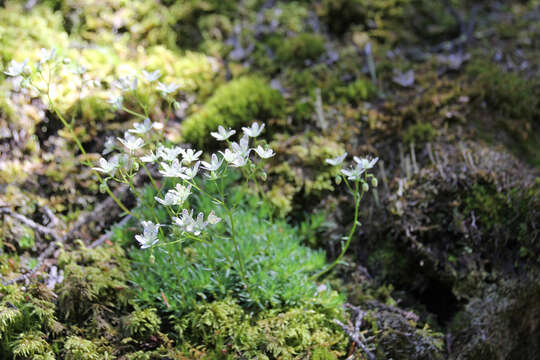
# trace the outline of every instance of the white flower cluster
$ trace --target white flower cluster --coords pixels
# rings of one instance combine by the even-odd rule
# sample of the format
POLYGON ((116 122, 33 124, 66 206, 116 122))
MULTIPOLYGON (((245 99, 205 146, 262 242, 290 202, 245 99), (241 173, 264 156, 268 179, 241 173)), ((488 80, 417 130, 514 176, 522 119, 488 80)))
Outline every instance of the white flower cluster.
MULTIPOLYGON (((157 145, 155 149, 139 156, 135 155, 136 151, 145 146, 145 141, 141 137, 155 127, 148 118, 142 123, 136 124, 124 134, 124 138, 117 138, 125 149, 125 154, 136 161, 149 164, 153 163, 159 166, 159 172, 162 177, 179 179, 182 183, 176 184, 175 188, 167 191, 162 197, 157 196, 153 199, 160 204, 168 208, 173 224, 183 232, 198 236, 210 225, 215 225, 222 220, 212 210, 207 217, 201 212, 194 216, 194 210, 183 208, 194 188, 200 190, 195 184, 194 180, 199 173, 204 171, 206 177, 213 181, 221 177, 228 167, 233 168, 241 168, 248 165, 253 161, 250 157, 252 151, 262 159, 267 159, 276 155, 272 149, 259 144, 255 147, 250 147, 250 139, 258 137, 266 125, 255 122, 251 126, 243 128, 243 135, 238 142, 230 142, 229 138, 234 135, 236 131, 219 126, 217 131, 210 134, 219 141, 227 141, 229 147, 223 151, 211 154, 208 160, 202 160, 203 151, 177 146, 168 147, 163 145, 157 145)), ((143 222, 143 234, 136 237, 143 249, 149 247, 157 242, 157 234, 159 227, 164 225, 150 222, 143 222)), ((121 156, 115 155, 108 160, 102 157, 99 161, 100 166, 93 169, 107 174, 114 178, 114 174, 121 166, 121 156)))
MULTIPOLYGON (((243 136, 236 142, 229 142, 230 137, 236 134, 236 130, 226 129, 222 126, 210 134, 218 141, 226 141, 229 146, 225 150, 203 157, 202 151, 178 146, 169 147, 156 142, 155 134, 150 133, 153 129, 158 130, 164 128, 161 123, 153 122, 148 118, 146 105, 139 97, 138 90, 141 83, 151 87, 159 92, 173 104, 173 96, 184 84, 166 83, 159 81, 162 75, 159 70, 151 71, 144 70, 138 75, 121 77, 111 82, 111 90, 108 101, 116 110, 123 110, 144 120, 135 124, 120 137, 107 139, 104 145, 103 157, 99 158, 98 163, 92 170, 107 176, 98 176, 101 183, 100 189, 108 190, 107 181, 112 180, 129 185, 134 193, 139 196, 133 182, 136 173, 142 168, 146 171, 156 189, 160 191, 146 165, 156 164, 161 176, 179 180, 175 187, 163 194, 153 197, 155 201, 166 208, 174 225, 191 236, 198 236, 210 225, 217 225, 221 220, 213 210, 206 216, 200 212, 194 217, 194 210, 183 208, 193 190, 201 191, 194 178, 202 172, 211 181, 215 181, 225 175, 227 169, 241 168, 244 175, 254 175, 262 169, 256 165, 261 162, 249 157, 253 152, 261 159, 268 159, 275 155, 273 150, 259 142, 252 146, 249 141, 260 136, 266 125, 255 122, 250 126, 242 128, 243 136), (129 96, 137 97, 137 102, 144 111, 144 115, 124 106, 124 98, 129 96), (109 155, 118 149, 120 153, 109 155)), ((44 90, 32 83, 34 71, 43 77, 45 66, 49 65, 49 70, 54 70, 58 65, 72 63, 68 58, 60 59, 55 48, 51 50, 41 49, 38 64, 32 67, 28 65, 28 59, 23 62, 11 61, 3 72, 7 75, 35 87, 40 93, 49 95, 49 87, 44 90)), ((143 232, 134 237, 143 249, 153 247, 159 240, 159 234, 163 235, 163 227, 169 225, 161 224, 153 221, 141 221, 143 232)), ((87 71, 83 67, 73 64, 75 68, 72 72, 81 76, 87 71)), ((216 204, 225 205, 225 199, 220 200, 214 199, 216 204)), ((118 200, 119 204, 126 212, 130 211, 118 200)), ((263 170, 261 177, 266 177, 263 170)))
MULTIPOLYGON (((369 190, 369 186, 367 181, 370 180, 373 187, 377 187, 377 181, 376 177, 368 172, 368 171, 374 167, 378 160, 378 158, 374 158, 368 157, 360 158, 354 155, 353 159, 355 163, 348 168, 342 168, 339 172, 349 180, 357 182, 358 181, 362 183, 362 188, 365 192, 369 190)), ((338 166, 342 165, 348 154, 345 152, 344 154, 335 158, 327 159, 324 161, 328 164, 334 166, 338 166)))

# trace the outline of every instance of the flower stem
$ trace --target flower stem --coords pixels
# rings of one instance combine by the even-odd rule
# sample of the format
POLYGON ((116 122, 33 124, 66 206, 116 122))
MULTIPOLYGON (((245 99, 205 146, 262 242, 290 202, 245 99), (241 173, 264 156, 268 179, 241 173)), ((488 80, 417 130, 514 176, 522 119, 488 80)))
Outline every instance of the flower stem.
MULTIPOLYGON (((310 277, 311 280, 314 280, 327 273, 335 267, 343 257, 347 250, 351 242, 353 236, 356 230, 358 223, 359 209, 359 205, 362 199, 365 192, 363 189, 361 193, 358 192, 359 188, 359 181, 355 181, 355 188, 353 193, 355 204, 354 220, 352 228, 350 230, 345 244, 342 248, 341 252, 337 258, 328 266, 324 269, 310 277)), ((350 188, 349 182, 346 182, 347 186, 350 188)))
POLYGON ((231 209, 226 205, 223 187, 223 181, 221 181, 221 186, 218 186, 219 190, 222 200, 222 204, 226 211, 228 216, 231 227, 231 239, 233 242, 234 247, 236 256, 239 264, 240 270, 240 274, 248 292, 250 296, 254 301, 258 303, 252 293, 247 280, 244 264, 240 255, 239 245, 236 238, 236 234, 235 229, 234 220, 231 209))
MULTIPOLYGON (((54 105, 48 93, 49 106, 53 109, 54 112, 61 121, 64 126, 68 129, 74 140, 77 146, 83 155, 87 154, 78 137, 74 131, 71 125, 65 119, 54 105)), ((130 210, 123 204, 121 200, 117 198, 113 192, 110 189, 101 176, 97 171, 92 169, 92 171, 97 177, 99 181, 104 187, 107 193, 124 212, 132 216, 134 216, 130 210)))

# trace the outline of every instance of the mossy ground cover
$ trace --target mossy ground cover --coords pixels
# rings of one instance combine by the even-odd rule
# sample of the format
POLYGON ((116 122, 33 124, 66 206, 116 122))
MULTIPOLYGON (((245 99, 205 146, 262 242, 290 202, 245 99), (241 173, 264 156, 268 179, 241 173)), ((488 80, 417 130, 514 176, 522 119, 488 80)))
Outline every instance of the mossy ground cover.
MULTIPOLYGON (((38 267, 26 281, 0 287, 0 357, 8 359, 298 358, 321 359, 345 358, 353 353, 359 358, 369 358, 333 320, 354 324, 358 314, 340 307, 346 301, 365 311, 361 324, 369 351, 378 359, 500 358, 519 359, 534 354, 538 323, 519 320, 523 309, 537 314, 539 254, 538 221, 539 108, 538 95, 538 2, 360 0, 272 2, 178 1, 60 1, 0 1, 0 69, 5 70, 10 60, 37 62, 40 49, 55 46, 59 55, 69 59, 72 71, 62 73, 54 97, 91 154, 83 157, 72 138, 43 99, 0 73, 0 209, 8 209, 65 237, 64 247, 37 261, 57 239, 2 211, 0 216, 0 272, 5 282, 38 267), (243 247, 263 307, 254 304, 238 282, 238 270, 216 262, 231 244, 224 244, 206 257, 202 244, 188 243, 173 248, 180 257, 136 250, 132 236, 139 230, 134 222, 125 223, 95 249, 88 246, 122 218, 116 208, 108 206, 93 174, 82 162, 98 158, 107 137, 116 138, 138 120, 106 103, 116 78, 142 71, 161 71, 161 82, 181 85, 166 102, 155 88, 135 94, 150 106, 141 110, 136 100, 128 104, 167 124, 163 132, 168 140, 213 150, 217 144, 207 134, 222 125, 238 130, 256 120, 272 129, 264 137, 278 155, 267 164, 268 181, 262 187, 273 210, 258 214, 249 199, 236 213, 252 229, 242 234, 243 247), (339 254, 342 233, 350 227, 354 205, 336 181, 336 169, 323 162, 345 152, 355 155, 372 154, 380 158, 378 191, 364 200, 361 210, 361 227, 345 260, 328 279, 318 283, 306 281, 306 268, 319 268, 339 254), (276 239, 274 253, 264 246, 263 238, 276 239), (275 258, 276 273, 271 272, 268 258, 275 258), (85 75, 75 75, 79 65, 87 69, 85 75), (64 277, 53 282, 53 268, 64 277), (189 302, 177 293, 190 290, 189 302), (194 272, 197 256, 205 259, 194 272), (412 70, 412 82, 402 80, 412 70), (92 213, 103 208, 106 215, 92 213)), ((128 192, 118 189, 131 208, 145 211, 128 192)), ((255 189, 230 187, 245 195, 248 200, 255 189)))

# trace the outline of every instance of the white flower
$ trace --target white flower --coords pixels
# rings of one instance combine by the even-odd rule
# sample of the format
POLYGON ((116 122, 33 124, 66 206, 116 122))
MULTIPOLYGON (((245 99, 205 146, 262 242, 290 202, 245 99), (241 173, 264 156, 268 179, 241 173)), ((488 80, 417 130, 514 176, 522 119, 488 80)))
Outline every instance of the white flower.
POLYGON ((156 87, 156 89, 166 95, 170 94, 174 92, 179 88, 180 88, 180 85, 173 83, 166 85, 160 82, 158 82, 158 84, 156 87))
POLYGON ((121 110, 123 105, 123 96, 121 95, 109 94, 109 99, 106 101, 110 104, 116 109, 119 110, 121 110))
POLYGON ((105 155, 113 151, 115 147, 115 142, 114 137, 107 137, 107 138, 104 145, 104 149, 102 153, 102 155, 105 155))
POLYGON ((202 153, 202 151, 196 151, 192 149, 181 149, 181 150, 183 157, 183 161, 188 164, 198 160, 202 153))
POLYGON ((357 167, 352 167, 349 169, 342 169, 341 171, 344 175, 348 177, 349 180, 357 180, 361 178, 361 176, 365 170, 365 169, 359 166, 355 166, 357 167))
POLYGON ((193 209, 189 211, 185 208, 182 213, 180 218, 174 216, 173 221, 184 231, 192 233, 197 236, 203 230, 205 226, 204 220, 204 216, 202 213, 198 213, 197 220, 193 219, 193 209))
POLYGON ((275 154, 271 148, 265 149, 260 145, 257 148, 253 149, 261 158, 266 159, 274 156, 275 154))
POLYGON ((242 127, 244 134, 250 137, 258 137, 264 128, 265 126, 264 122, 260 127, 259 124, 256 122, 254 122, 249 128, 247 127, 242 127))
POLYGON ((112 85, 117 88, 121 91, 123 92, 128 91, 133 91, 137 89, 138 85, 138 79, 134 76, 132 77, 120 77, 112 82, 112 85))
POLYGON ((160 224, 155 224, 150 221, 142 221, 143 229, 143 234, 135 235, 135 239, 140 243, 142 249, 147 248, 157 243, 159 240, 157 236, 159 230, 160 224))
POLYGON ((142 73, 146 81, 151 83, 159 79, 161 75, 161 71, 160 70, 156 70, 152 72, 149 72, 145 70, 142 70, 142 73))
POLYGON ((203 168, 206 170, 213 172, 219 169, 223 161, 223 159, 219 160, 216 154, 212 154, 211 161, 210 163, 203 161, 201 163, 203 168))
POLYGON ((230 163, 231 166, 236 167, 241 167, 245 166, 248 162, 248 157, 246 156, 242 156, 242 154, 236 153, 234 158, 230 163))
POLYGON ((209 224, 214 225, 215 225, 221 221, 221 218, 220 218, 216 216, 214 211, 212 210, 208 216, 208 218, 207 220, 209 224))
POLYGON ((53 47, 53 48, 49 50, 44 48, 41 48, 39 52, 39 64, 43 64, 50 61, 54 59, 56 54, 56 48, 53 47))
POLYGON ((128 132, 125 132, 124 138, 116 138, 131 152, 132 152, 143 147, 144 143, 143 139, 137 137, 132 135, 128 132))
POLYGON ((193 208, 190 213, 187 209, 183 209, 182 213, 181 213, 180 217, 173 217, 172 219, 176 224, 178 226, 183 229, 190 223, 193 222, 192 213, 193 215, 193 208))
POLYGON ((371 159, 369 158, 361 158, 354 156, 354 161, 362 168, 366 170, 368 170, 374 167, 378 160, 378 158, 371 159))
POLYGON ((19 76, 25 73, 28 69, 27 70, 28 59, 25 59, 24 62, 20 63, 15 61, 16 60, 11 60, 7 68, 4 72, 6 75, 14 77, 19 76))
POLYGON ((230 163, 233 162, 238 155, 238 154, 234 152, 229 149, 225 149, 225 152, 219 151, 223 156, 226 162, 230 163))
POLYGON ((157 156, 162 158, 163 160, 168 161, 172 161, 176 160, 179 154, 183 152, 183 149, 179 147, 167 148, 163 146, 159 146, 157 150, 157 156))
POLYGON ((104 158, 103 157, 99 159, 99 163, 100 167, 94 167, 93 170, 94 170, 108 174, 113 174, 115 170, 119 167, 119 161, 118 157, 113 157, 108 161, 104 158))
POLYGON ((174 159, 170 165, 166 162, 161 162, 161 164, 162 170, 159 171, 162 176, 165 177, 182 177, 184 173, 187 169, 182 167, 178 159, 174 159))
POLYGON ((191 180, 197 175, 199 168, 200 164, 199 160, 194 166, 193 168, 185 168, 183 174, 181 174, 178 176, 185 180, 191 180))
POLYGON ((347 155, 348 155, 346 151, 343 155, 334 158, 328 159, 326 159, 325 162, 333 166, 336 166, 342 164, 347 155))
POLYGON ((243 158, 249 156, 250 149, 249 148, 249 137, 245 134, 240 140, 239 144, 235 142, 232 142, 231 145, 233 152, 240 154, 243 158))
POLYGON ((227 130, 222 126, 220 125, 218 128, 218 132, 211 132, 211 135, 219 141, 224 141, 228 139, 228 138, 236 133, 236 131, 231 129, 227 130))
POLYGON ((162 204, 166 206, 181 205, 186 201, 188 197, 191 193, 191 185, 187 186, 184 186, 178 183, 174 189, 168 191, 163 199, 159 199, 156 195, 155 200, 162 204))
POLYGON ((146 118, 143 123, 136 123, 133 125, 133 129, 131 129, 127 130, 131 133, 140 134, 144 134, 151 130, 153 126, 153 125, 149 118, 146 118))
POLYGON ((195 220, 193 217, 193 209, 190 211, 184 209, 180 217, 173 217, 172 219, 176 225, 180 227, 183 231, 192 233, 197 236, 206 228, 208 224, 214 225, 220 222, 221 218, 217 217, 213 210, 209 215, 207 221, 204 221, 204 214, 200 211, 195 220))
POLYGON ((158 159, 159 161, 159 156, 153 153, 155 152, 151 151, 150 152, 150 153, 146 155, 140 157, 140 160, 143 162, 147 163, 156 162, 158 159))

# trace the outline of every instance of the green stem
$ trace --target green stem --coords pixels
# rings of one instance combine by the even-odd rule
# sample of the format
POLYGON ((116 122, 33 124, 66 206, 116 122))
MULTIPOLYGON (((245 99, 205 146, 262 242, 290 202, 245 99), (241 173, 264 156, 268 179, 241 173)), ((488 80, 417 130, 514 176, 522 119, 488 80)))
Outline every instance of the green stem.
MULTIPOLYGON (((74 140, 77 146, 83 155, 87 154, 78 137, 74 131, 71 125, 67 122, 54 105, 51 98, 49 94, 47 94, 50 106, 61 121, 64 126, 68 129, 74 140)), ((113 192, 110 189, 101 176, 97 171, 92 169, 92 171, 102 185, 104 185, 105 190, 107 193, 124 212, 132 216, 137 217, 133 215, 131 211, 123 204, 121 200, 117 198, 113 192)))
MULTIPOLYGON (((358 193, 359 187, 359 181, 355 181, 355 189, 353 193, 355 202, 355 206, 354 219, 353 225, 349 233, 345 244, 342 248, 341 252, 337 258, 326 268, 310 277, 311 280, 314 280, 327 273, 335 267, 340 261, 343 257, 347 250, 351 242, 353 236, 356 230, 358 223, 359 209, 359 205, 362 199, 365 192, 363 190, 360 194, 358 193)), ((346 181, 347 186, 350 188, 350 184, 346 181)))
POLYGON ((125 107, 122 107, 123 110, 130 114, 140 118, 144 120, 147 118, 145 116, 141 114, 131 110, 125 107))
POLYGON ((257 301, 256 300, 252 293, 247 280, 244 264, 240 255, 239 245, 237 241, 233 217, 232 212, 228 206, 226 205, 223 186, 223 177, 221 180, 221 186, 218 186, 219 190, 222 200, 222 204, 226 211, 231 225, 231 240, 233 241, 233 245, 235 250, 235 254, 237 258, 240 268, 240 274, 248 292, 253 301, 257 301))

